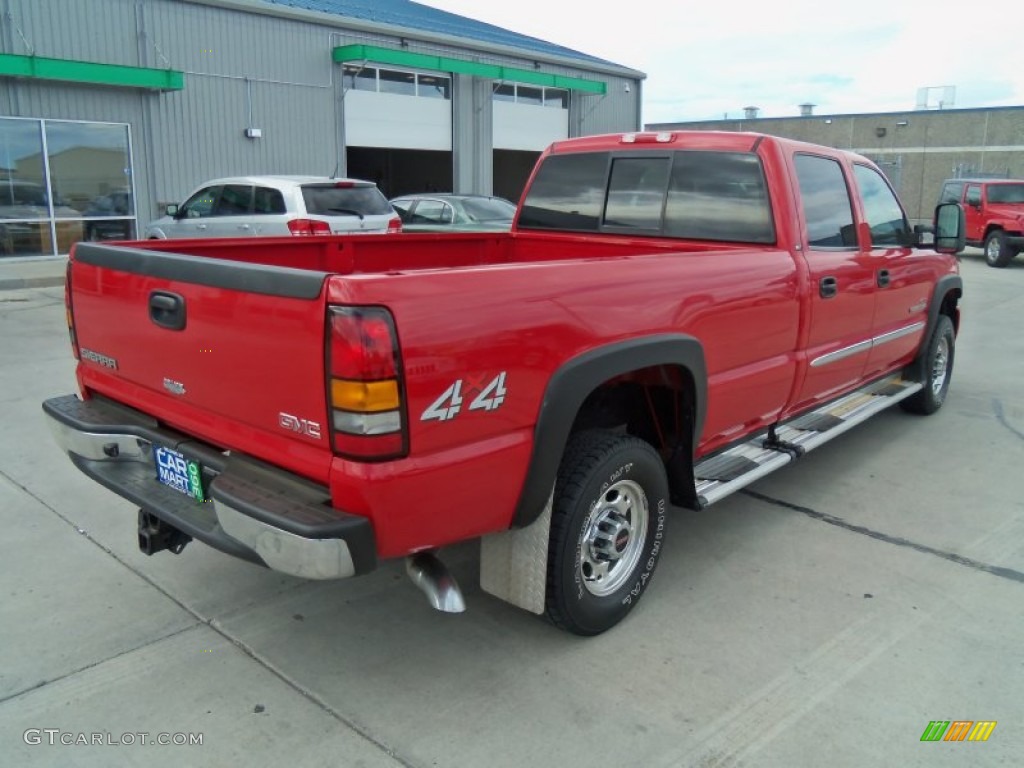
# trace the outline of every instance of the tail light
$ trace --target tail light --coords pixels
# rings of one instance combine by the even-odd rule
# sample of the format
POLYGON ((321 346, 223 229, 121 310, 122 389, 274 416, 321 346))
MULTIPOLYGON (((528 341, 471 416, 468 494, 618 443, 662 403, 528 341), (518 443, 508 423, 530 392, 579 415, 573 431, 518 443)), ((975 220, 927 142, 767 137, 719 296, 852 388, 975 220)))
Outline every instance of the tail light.
POLYGON ((396 215, 388 220, 387 229, 387 233, 400 233, 402 230, 402 223, 400 218, 396 215))
POLYGON ((76 334, 74 324, 74 320, 71 297, 72 273, 72 263, 70 257, 66 269, 66 275, 64 295, 64 300, 66 311, 66 319, 72 351, 75 359, 79 360, 79 352, 76 334))
POLYGON ((331 235, 330 225, 327 222, 319 220, 303 219, 293 219, 288 221, 287 225, 291 234, 297 236, 322 235, 331 235))
POLYGON ((407 453, 407 434, 400 361, 396 332, 391 314, 382 307, 330 307, 327 319, 327 336, 328 400, 330 407, 331 439, 335 453, 351 459, 377 461, 402 457, 407 453))

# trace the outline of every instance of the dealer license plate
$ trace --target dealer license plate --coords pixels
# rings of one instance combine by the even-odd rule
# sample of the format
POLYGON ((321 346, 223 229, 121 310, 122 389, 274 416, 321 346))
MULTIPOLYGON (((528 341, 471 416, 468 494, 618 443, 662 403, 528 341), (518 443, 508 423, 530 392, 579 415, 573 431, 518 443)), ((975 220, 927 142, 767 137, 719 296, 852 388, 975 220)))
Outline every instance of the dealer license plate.
POLYGON ((189 460, 182 453, 154 444, 153 450, 157 476, 159 482, 201 502, 205 498, 202 485, 201 466, 196 462, 189 460))

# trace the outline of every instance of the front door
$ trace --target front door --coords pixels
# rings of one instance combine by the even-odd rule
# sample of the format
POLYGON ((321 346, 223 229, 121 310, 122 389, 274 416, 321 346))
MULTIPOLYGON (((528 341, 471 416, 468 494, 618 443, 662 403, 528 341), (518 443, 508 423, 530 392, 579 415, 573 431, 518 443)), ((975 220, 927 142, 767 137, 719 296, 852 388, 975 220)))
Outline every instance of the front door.
POLYGON ((927 323, 927 313, 932 290, 931 271, 920 266, 921 257, 906 245, 910 230, 904 211, 884 177, 876 170, 866 165, 854 164, 854 173, 863 220, 867 222, 867 241, 861 244, 872 265, 877 290, 873 328, 873 343, 865 371, 867 377, 878 375, 910 362, 919 346, 927 323))

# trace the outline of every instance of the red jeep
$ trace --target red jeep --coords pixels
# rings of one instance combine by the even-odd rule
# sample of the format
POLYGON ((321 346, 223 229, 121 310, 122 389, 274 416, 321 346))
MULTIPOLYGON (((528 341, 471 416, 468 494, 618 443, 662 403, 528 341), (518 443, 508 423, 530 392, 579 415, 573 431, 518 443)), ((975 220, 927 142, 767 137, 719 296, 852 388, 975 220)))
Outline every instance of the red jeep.
POLYGON ((988 266, 1001 268, 1007 266, 1024 246, 1024 180, 990 179, 948 179, 943 185, 940 202, 957 202, 964 206, 966 218, 966 244, 983 248, 988 266))

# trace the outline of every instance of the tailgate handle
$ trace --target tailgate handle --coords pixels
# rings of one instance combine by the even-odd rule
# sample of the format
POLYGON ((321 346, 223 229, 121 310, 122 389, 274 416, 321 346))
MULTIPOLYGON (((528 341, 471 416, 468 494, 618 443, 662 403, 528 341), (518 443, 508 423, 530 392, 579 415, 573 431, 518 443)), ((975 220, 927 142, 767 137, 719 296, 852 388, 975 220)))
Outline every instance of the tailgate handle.
POLYGON ((163 291, 153 291, 149 297, 149 313, 151 321, 161 327, 171 330, 183 330, 186 325, 186 310, 184 298, 180 295, 163 291))

